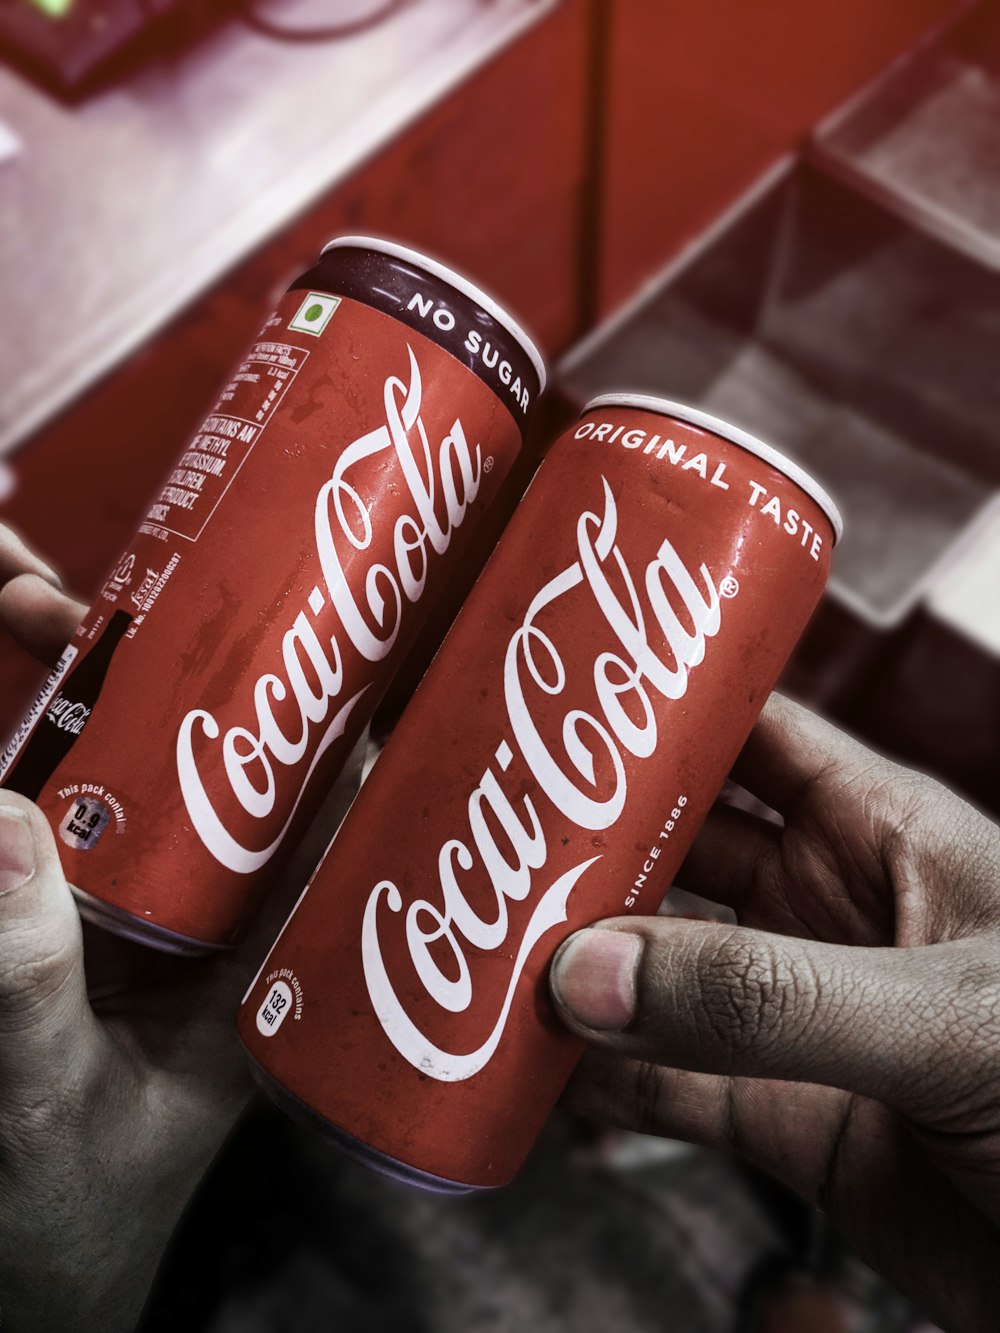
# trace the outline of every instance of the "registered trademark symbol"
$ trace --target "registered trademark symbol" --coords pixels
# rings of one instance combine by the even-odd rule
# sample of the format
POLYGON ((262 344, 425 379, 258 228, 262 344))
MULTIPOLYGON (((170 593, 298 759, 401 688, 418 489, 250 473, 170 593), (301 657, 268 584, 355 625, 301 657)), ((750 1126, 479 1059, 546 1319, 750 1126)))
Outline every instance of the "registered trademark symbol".
POLYGON ((720 586, 720 595, 728 599, 734 598, 738 594, 740 587, 739 582, 734 576, 730 575, 723 579, 720 586))
POLYGON ((485 473, 488 473, 492 471, 494 464, 494 460, 492 456, 488 456, 485 460, 483 465, 485 473))

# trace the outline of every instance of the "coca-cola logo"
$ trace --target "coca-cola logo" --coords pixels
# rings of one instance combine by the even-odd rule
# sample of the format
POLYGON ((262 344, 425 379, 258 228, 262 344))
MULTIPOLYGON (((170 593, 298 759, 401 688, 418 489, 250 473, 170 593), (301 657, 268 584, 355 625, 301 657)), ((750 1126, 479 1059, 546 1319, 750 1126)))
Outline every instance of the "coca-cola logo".
POLYGON ((669 540, 662 540, 637 585, 617 543, 617 509, 611 488, 603 477, 603 513, 583 512, 576 523, 577 559, 540 589, 508 643, 503 668, 503 692, 510 732, 497 738, 495 758, 468 796, 462 827, 439 848, 436 864, 413 867, 415 883, 435 882, 434 892, 408 903, 396 883, 384 878, 372 888, 364 913, 361 947, 367 989, 377 1016, 397 1051, 422 1072, 445 1083, 468 1079, 489 1063, 501 1039, 520 977, 537 942, 556 925, 566 922, 569 893, 601 856, 586 858, 545 886, 549 849, 535 802, 527 793, 512 799, 506 792, 536 789, 573 826, 596 833, 612 828, 624 810, 627 796, 626 754, 641 761, 654 755, 660 736, 652 695, 679 701, 687 691, 690 671, 704 660, 707 641, 720 631, 721 605, 716 580, 703 563, 695 578, 669 540), (572 614, 561 618, 568 642, 558 644, 537 622, 547 607, 582 593, 597 608, 607 628, 606 645, 593 660, 594 712, 566 705, 568 655, 574 653, 572 614), (484 951, 513 959, 500 1009, 485 1013, 481 1029, 487 1034, 477 1049, 461 1053, 441 1048, 426 1032, 447 1013, 466 1013, 477 999, 469 953, 484 951), (406 957, 424 992, 410 1004, 391 978, 386 954, 406 957), (510 941, 509 905, 527 900, 534 890, 538 897, 518 943, 510 941), (553 735, 552 710, 564 708, 555 749, 544 739, 536 717, 547 717, 546 734, 553 735), (460 881, 475 874, 479 888, 475 909, 460 881), (485 883, 489 912, 482 914, 485 883), (493 831, 502 830, 502 850, 493 831))
MULTIPOLYGON (((342 448, 331 475, 314 498, 314 532, 321 579, 281 639, 281 668, 258 677, 246 690, 247 725, 231 726, 224 734, 215 716, 200 707, 186 713, 175 744, 177 769, 184 802, 200 840, 219 862, 237 873, 251 873, 265 865, 279 848, 318 762, 344 731, 367 686, 344 701, 344 649, 349 645, 369 662, 380 662, 396 643, 406 607, 422 597, 432 557, 443 556, 479 491, 483 468, 480 444, 471 445, 457 417, 437 444, 432 446, 421 412, 422 384, 418 359, 408 346, 408 379, 391 376, 383 384, 384 422, 342 448), (393 524, 391 564, 362 561, 376 537, 370 509, 363 500, 358 478, 386 466, 387 457, 406 484, 410 506, 393 524), (220 815, 202 774, 211 747, 221 754, 230 806, 234 800, 246 818, 270 832, 275 810, 287 812, 280 828, 264 847, 249 846, 220 815), (335 614, 338 633, 324 636, 316 623, 329 604, 335 614), (285 707, 281 726, 274 705, 294 701, 292 727, 285 707), (287 775, 309 754, 309 768, 290 782, 287 775)), ((386 549, 381 533, 378 550, 386 549)))
POLYGON ((60 691, 50 705, 46 713, 47 720, 61 730, 77 736, 81 734, 92 710, 83 704, 66 699, 60 691))

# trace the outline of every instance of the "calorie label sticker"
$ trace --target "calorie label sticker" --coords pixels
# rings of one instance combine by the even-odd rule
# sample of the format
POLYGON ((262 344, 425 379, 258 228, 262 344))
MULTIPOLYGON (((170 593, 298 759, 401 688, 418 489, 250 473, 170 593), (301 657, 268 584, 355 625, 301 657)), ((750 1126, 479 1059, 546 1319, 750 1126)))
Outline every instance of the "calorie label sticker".
POLYGON ((69 846, 81 851, 88 850, 94 847, 111 821, 112 816, 110 808, 103 800, 86 797, 75 797, 70 803, 67 813, 59 824, 58 831, 61 840, 69 846))
POLYGON ((256 1025, 259 1032, 265 1036, 272 1036, 278 1029, 289 1011, 293 998, 291 989, 284 981, 277 981, 270 989, 257 1014, 256 1025))

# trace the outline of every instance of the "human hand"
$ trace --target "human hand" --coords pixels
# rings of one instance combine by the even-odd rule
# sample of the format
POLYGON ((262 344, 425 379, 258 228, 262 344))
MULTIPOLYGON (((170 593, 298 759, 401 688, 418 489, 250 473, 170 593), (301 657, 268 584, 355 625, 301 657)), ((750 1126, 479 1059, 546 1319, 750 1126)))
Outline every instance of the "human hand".
MULTIPOLYGON (((0 1317, 5 1333, 113 1333, 133 1327, 170 1234, 191 1193, 244 1105, 252 1086, 232 1021, 240 998, 287 908, 301 864, 290 870, 287 884, 241 949, 198 961, 167 957, 80 923, 47 821, 30 801, 0 790, 0 1317)), ((61 592, 56 577, 7 530, 0 527, 0 622, 43 662, 55 662, 86 609, 61 592)))
POLYGON ((1000 1315, 1000 829, 933 781, 884 760, 799 706, 774 695, 733 772, 737 781, 785 817, 783 827, 724 806, 715 807, 677 878, 682 887, 735 909, 739 926, 667 917, 614 919, 575 934, 557 952, 550 979, 555 1002, 567 1024, 592 1044, 566 1094, 569 1105, 588 1117, 740 1153, 831 1214, 866 1259, 951 1333, 997 1333, 1000 1315))

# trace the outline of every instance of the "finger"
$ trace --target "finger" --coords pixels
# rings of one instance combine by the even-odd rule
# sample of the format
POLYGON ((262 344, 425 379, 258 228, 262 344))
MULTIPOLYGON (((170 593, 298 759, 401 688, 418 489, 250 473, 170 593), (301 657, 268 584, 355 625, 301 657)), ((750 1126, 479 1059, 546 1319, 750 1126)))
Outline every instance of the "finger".
POLYGON ((832 1215, 868 1262, 950 1327, 987 1330, 1000 1327, 1000 1298, 993 1276, 1000 1261, 1000 1233, 922 1153, 899 1118, 875 1102, 833 1090, 801 1084, 720 1077, 661 1068, 596 1050, 587 1053, 564 1098, 570 1108, 588 1118, 738 1153, 832 1215), (934 1255, 933 1265, 913 1264, 914 1254, 934 1255))
POLYGON ((25 649, 40 660, 51 665, 55 663, 74 634, 86 610, 84 605, 75 601, 34 573, 25 573, 16 576, 0 589, 0 622, 25 649))
POLYGON ((685 890, 730 907, 740 916, 742 923, 763 926, 766 918, 767 904, 757 901, 770 890, 773 882, 772 870, 779 855, 780 828, 746 812, 717 803, 710 812, 678 872, 675 882, 685 890), (752 922, 748 913, 756 917, 752 922))
MULTIPOLYGON (((675 879, 680 888, 733 910, 741 926, 805 938, 818 937, 812 920, 817 908, 816 891, 788 872, 782 853, 783 830, 772 822, 718 803, 709 814, 675 879)), ((839 932, 834 937, 840 942, 860 942, 839 932)), ((829 931, 830 927, 826 914, 819 917, 829 931)))
POLYGON ((566 1024, 589 1040, 630 1057, 695 1071, 818 1083, 873 1097, 921 1118, 940 1108, 935 1100, 954 1078, 987 1077, 997 1037, 988 984, 982 983, 980 998, 957 977, 966 956, 960 943, 911 950, 831 945, 736 927, 663 917, 642 919, 618 918, 573 935, 557 952, 551 971, 552 996, 566 1024), (964 1010, 979 1003, 983 1017, 979 1023, 964 1010), (957 987, 964 999, 961 1014, 954 1001, 957 987))
POLYGON ((806 708, 779 694, 771 695, 732 770, 733 779, 781 814, 789 815, 803 798, 821 782, 837 781, 837 774, 851 767, 869 768, 876 757, 858 742, 806 708))
POLYGON ((0 1096, 23 1104, 34 1088, 43 1096, 55 1079, 72 1073, 89 1054, 96 1039, 96 1024, 86 999, 80 921, 62 871, 48 823, 32 803, 12 793, 0 791, 0 1096))
POLYGON ((564 1104, 586 1118, 641 1133, 681 1140, 720 1151, 736 1151, 811 1201, 819 1202, 831 1142, 835 1141, 851 1094, 815 1085, 721 1076, 663 1067, 641 1060, 622 1057, 609 1050, 594 1047, 586 1052, 564 1093, 564 1104))
POLYGON ((615 1051, 593 1046, 587 1050, 567 1086, 561 1100, 569 1109, 588 1120, 644 1134, 680 1140, 718 1150, 733 1149, 728 1103, 735 1080, 722 1076, 667 1068, 645 1061, 621 1056, 615 1051))
POLYGON ((59 576, 46 562, 26 545, 22 538, 6 525, 0 524, 0 582, 4 582, 23 573, 34 573, 58 589, 62 585, 59 576))

